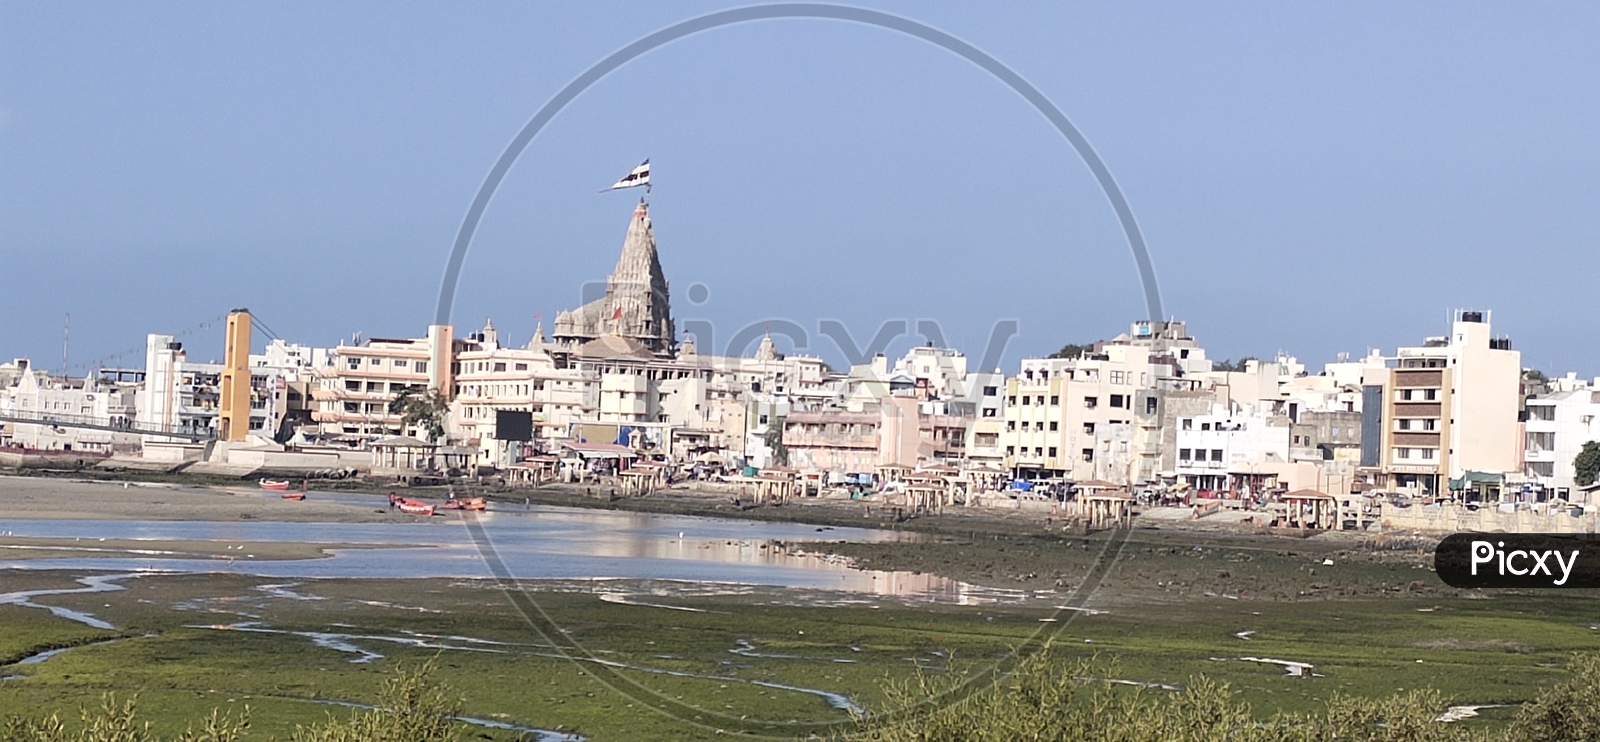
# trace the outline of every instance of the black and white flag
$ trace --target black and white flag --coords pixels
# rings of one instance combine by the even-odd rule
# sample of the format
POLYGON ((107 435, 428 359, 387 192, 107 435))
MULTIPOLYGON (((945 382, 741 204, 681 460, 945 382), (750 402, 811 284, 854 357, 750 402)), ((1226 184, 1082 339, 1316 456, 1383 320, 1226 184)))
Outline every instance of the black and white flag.
POLYGON ((650 182, 650 167, 649 160, 647 159, 632 170, 626 175, 613 184, 608 190, 614 190, 642 186, 649 188, 650 182))

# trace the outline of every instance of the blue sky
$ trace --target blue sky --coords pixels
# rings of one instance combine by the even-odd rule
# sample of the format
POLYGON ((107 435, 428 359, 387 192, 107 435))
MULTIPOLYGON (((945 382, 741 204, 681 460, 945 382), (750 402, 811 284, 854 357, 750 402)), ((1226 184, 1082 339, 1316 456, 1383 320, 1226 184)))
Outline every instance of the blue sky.
MULTIPOLYGON (((1489 308, 1532 367, 1600 374, 1594 318, 1600 155, 1592 82, 1600 76, 1600 11, 1581 3, 1471 7, 1445 3, 1227 6, 1140 3, 974 6, 871 3, 944 29, 997 56, 1049 95, 1087 135, 1123 186, 1147 236, 1169 314, 1183 318, 1218 358, 1289 351, 1312 363, 1441 334, 1451 307, 1489 308)), ((59 366, 63 315, 71 313, 73 363, 141 364, 145 332, 185 333, 200 356, 220 355, 220 331, 199 323, 247 305, 282 336, 323 345, 351 336, 420 335, 430 318, 448 248, 477 186, 508 140, 551 94, 601 56, 667 23, 727 5, 714 3, 172 4, 6 4, 0 12, 0 353, 59 366)), ((821 21, 779 21, 715 30, 651 53, 605 79, 570 106, 526 151, 489 210, 467 262, 455 309, 456 325, 473 329, 487 316, 519 343, 613 265, 636 194, 595 194, 647 155, 656 167, 653 214, 679 320, 712 322, 722 337, 781 318, 809 328, 836 318, 865 342, 884 319, 936 319, 950 342, 977 355, 998 319, 1022 324, 1003 361, 1117 333, 1143 314, 1136 272, 1112 213, 1078 158, 1025 103, 976 68, 928 44, 876 29, 821 21), (705 302, 687 300, 694 283, 709 289, 705 302)), ((837 361, 834 343, 819 339, 810 350, 837 361)))

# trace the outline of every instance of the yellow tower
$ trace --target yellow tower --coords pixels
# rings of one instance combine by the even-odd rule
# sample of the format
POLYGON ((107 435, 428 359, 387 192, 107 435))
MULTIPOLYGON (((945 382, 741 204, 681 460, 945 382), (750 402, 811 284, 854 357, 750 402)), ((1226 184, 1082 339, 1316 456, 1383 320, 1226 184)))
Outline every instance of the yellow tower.
POLYGON ((251 374, 249 366, 252 324, 249 309, 235 309, 227 316, 224 362, 220 383, 220 405, 218 421, 218 440, 230 442, 243 442, 249 433, 249 420, 251 405, 251 374))

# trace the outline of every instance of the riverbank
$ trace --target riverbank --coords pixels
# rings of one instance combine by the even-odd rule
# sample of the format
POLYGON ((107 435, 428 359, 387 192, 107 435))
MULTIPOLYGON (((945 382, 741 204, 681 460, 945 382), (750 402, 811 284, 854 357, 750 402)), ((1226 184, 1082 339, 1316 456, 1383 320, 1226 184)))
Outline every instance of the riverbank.
MULTIPOLYGON (((968 584, 1024 592, 1068 592, 1082 584, 1100 559, 1110 532, 1080 535, 1062 521, 1017 511, 953 508, 945 513, 898 521, 884 507, 858 501, 809 499, 779 507, 736 507, 728 496, 680 488, 669 489, 644 497, 613 497, 599 486, 550 485, 507 491, 460 487, 461 496, 487 495, 493 511, 519 513, 533 506, 554 506, 597 511, 730 519, 766 523, 815 525, 807 537, 781 545, 785 552, 845 559, 864 569, 896 573, 936 575, 968 584), (827 528, 862 527, 922 535, 916 539, 885 543, 841 542, 827 528)), ((1122 544, 1116 566, 1096 593, 1096 601, 1168 601, 1225 594, 1252 600, 1353 599, 1397 594, 1430 595, 1456 594, 1431 575, 1428 544, 1362 534, 1330 533, 1304 538, 1190 526, 1185 522, 1141 521, 1122 544)), ((428 521, 389 511, 383 490, 347 484, 340 490, 313 489, 307 500, 295 503, 245 484, 199 486, 168 482, 123 482, 54 477, 0 477, 0 510, 19 520, 109 520, 411 524, 428 521)), ((248 551, 297 559, 319 555, 318 547, 304 544, 248 551)), ((234 556, 192 542, 179 550, 212 557, 234 556)), ((444 490, 406 490, 406 494, 443 500, 444 490)), ((0 548, 0 557, 22 551, 0 548)))
POLYGON ((294 522, 404 522, 408 517, 388 511, 384 498, 333 500, 312 496, 303 501, 284 500, 279 493, 262 490, 255 484, 233 480, 229 485, 204 485, 172 481, 83 479, 52 476, 4 476, 0 478, 0 513, 7 519, 71 520, 75 519, 220 521, 251 520, 294 522))

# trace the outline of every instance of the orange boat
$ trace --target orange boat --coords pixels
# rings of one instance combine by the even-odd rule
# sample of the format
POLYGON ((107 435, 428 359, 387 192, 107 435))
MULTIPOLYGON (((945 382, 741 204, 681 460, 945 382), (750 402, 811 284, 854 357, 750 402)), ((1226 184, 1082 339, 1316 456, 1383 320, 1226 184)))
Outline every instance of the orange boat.
POLYGON ((287 491, 291 483, 287 480, 271 480, 263 478, 259 481, 259 485, 263 490, 276 491, 287 491))
POLYGON ((281 498, 285 500, 298 501, 303 501, 306 497, 306 492, 300 492, 298 493, 285 493, 281 495, 281 498))
POLYGON ((403 512, 414 515, 427 516, 431 516, 435 514, 435 509, 433 505, 417 500, 406 498, 401 498, 397 500, 397 507, 403 512))
POLYGON ((487 503, 485 499, 481 497, 468 499, 454 499, 447 502, 442 506, 444 509, 455 510, 487 511, 487 503))

